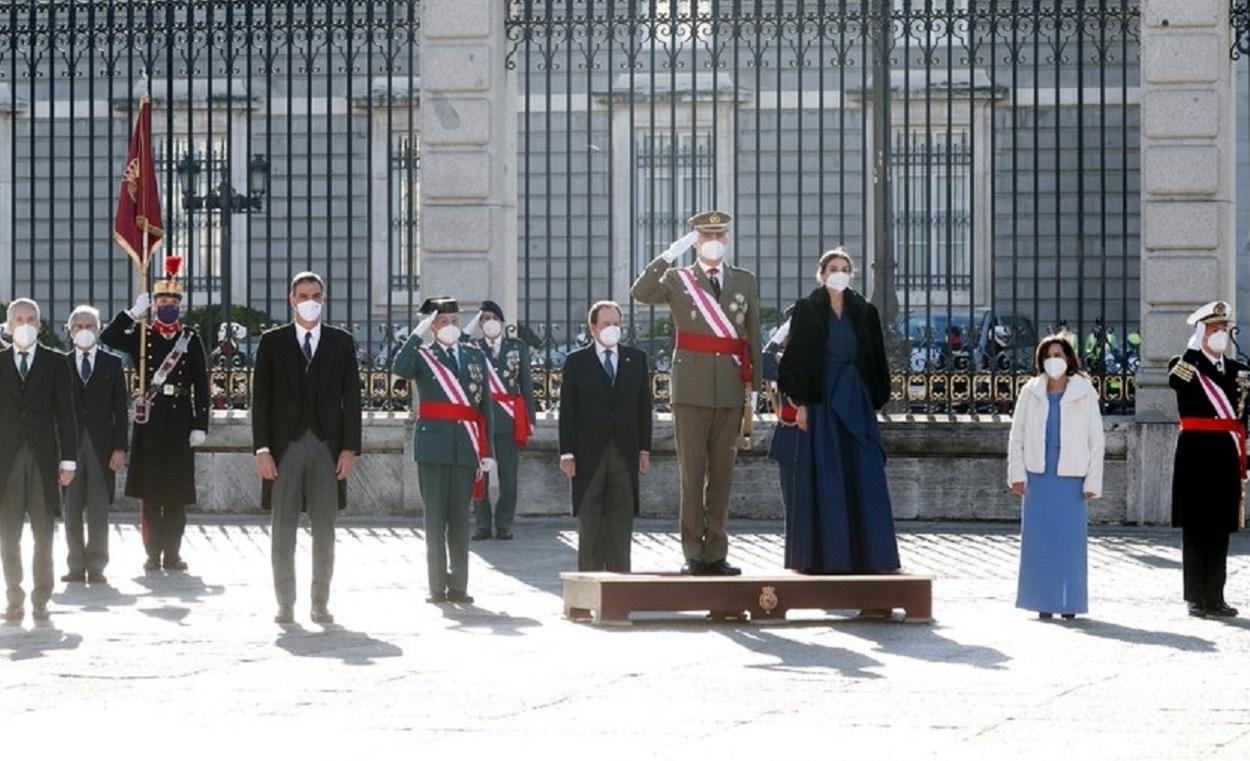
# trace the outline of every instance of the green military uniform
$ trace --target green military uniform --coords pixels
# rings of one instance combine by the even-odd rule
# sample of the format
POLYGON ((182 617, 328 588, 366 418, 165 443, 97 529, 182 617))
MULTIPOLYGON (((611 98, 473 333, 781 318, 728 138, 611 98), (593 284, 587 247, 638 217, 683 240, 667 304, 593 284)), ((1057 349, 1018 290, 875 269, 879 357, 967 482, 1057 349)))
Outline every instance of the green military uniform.
MULTIPOLYGON (((651 262, 632 287, 631 297, 644 304, 669 306, 677 334, 717 335, 701 314, 679 270, 692 272, 700 288, 715 300, 729 319, 739 339, 745 339, 751 368, 750 386, 744 383, 741 367, 730 354, 674 348, 670 389, 680 476, 680 521, 683 550, 690 567, 723 565, 727 550, 726 529, 730 488, 746 392, 761 388, 761 338, 757 281, 750 271, 720 262, 713 268, 700 261, 683 268, 674 267, 663 255, 651 262), (709 276, 714 268, 719 286, 719 296, 709 276)), ((714 235, 723 233, 730 218, 722 212, 706 212, 691 218, 690 223, 698 232, 714 235)))
MULTIPOLYGON (((468 567, 469 513, 477 473, 480 466, 478 454, 464 424, 456 420, 422 417, 419 405, 413 441, 424 514, 430 596, 436 601, 465 596, 467 587, 468 567)), ((430 349, 440 363, 455 376, 470 405, 481 415, 486 427, 485 440, 489 443, 493 431, 492 414, 485 355, 474 347, 461 343, 449 348, 435 342, 430 349)), ((421 336, 413 334, 395 358, 392 370, 396 375, 415 381, 418 403, 451 401, 419 352, 423 345, 421 336)), ((438 311, 458 312, 454 300, 429 300, 438 311)), ((489 451, 483 451, 482 457, 490 456, 489 451)))
MULTIPOLYGON (((516 436, 516 422, 510 412, 517 412, 510 403, 496 401, 493 410, 492 453, 497 465, 496 472, 487 479, 497 478, 498 494, 494 507, 493 524, 495 536, 509 539, 516 508, 519 447, 516 436)), ((518 412, 525 415, 531 428, 535 421, 535 405, 528 347, 519 339, 501 336, 493 342, 484 337, 472 343, 480 349, 492 364, 508 396, 520 396, 524 401, 524 409, 518 412)), ((488 489, 483 498, 473 504, 478 537, 488 538, 492 530, 492 507, 488 489)))

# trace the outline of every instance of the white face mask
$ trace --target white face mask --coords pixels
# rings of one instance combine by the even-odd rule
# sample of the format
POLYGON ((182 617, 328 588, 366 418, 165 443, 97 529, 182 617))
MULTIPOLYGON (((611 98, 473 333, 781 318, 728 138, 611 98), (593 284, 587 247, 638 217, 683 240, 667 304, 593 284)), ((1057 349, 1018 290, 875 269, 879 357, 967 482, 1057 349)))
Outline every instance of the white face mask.
POLYGON ((1046 374, 1051 378, 1057 380, 1065 375, 1068 370, 1068 364, 1066 358, 1056 357, 1049 357, 1043 361, 1043 367, 1046 374))
POLYGON ((598 340, 605 346, 611 348, 616 346, 619 342, 621 335, 621 330, 619 326, 615 325, 610 325, 601 329, 598 334, 598 340))
POLYGON ((1218 355, 1223 354, 1227 347, 1229 336, 1228 331, 1221 330, 1211 334, 1207 338, 1207 345, 1212 351, 1218 355))
POLYGON ((501 335, 503 328, 502 323, 497 320, 491 319, 481 322, 481 328, 483 333, 487 338, 494 339, 501 335))
POLYGON ((705 242, 700 246, 699 251, 700 256, 709 261, 718 262, 722 260, 726 253, 726 248, 725 244, 718 240, 711 240, 705 242))
POLYGON ((825 279, 824 283, 826 288, 831 291, 838 292, 844 291, 849 285, 851 277, 850 273, 838 271, 830 273, 825 279))
POLYGON ((320 318, 323 306, 322 303, 310 299, 296 303, 296 311, 301 320, 310 323, 318 322, 320 318))
POLYGON ((90 350, 96 343, 97 338, 93 331, 88 329, 81 329, 73 336, 73 342, 76 347, 84 351, 90 350))
POLYGON ((27 324, 23 324, 14 329, 12 334, 14 343, 18 348, 23 350, 27 349, 33 345, 37 339, 38 331, 34 326, 27 324))
POLYGON ((461 335, 461 330, 458 325, 452 324, 447 324, 437 330, 436 337, 439 342, 446 346, 453 346, 459 339, 461 335))

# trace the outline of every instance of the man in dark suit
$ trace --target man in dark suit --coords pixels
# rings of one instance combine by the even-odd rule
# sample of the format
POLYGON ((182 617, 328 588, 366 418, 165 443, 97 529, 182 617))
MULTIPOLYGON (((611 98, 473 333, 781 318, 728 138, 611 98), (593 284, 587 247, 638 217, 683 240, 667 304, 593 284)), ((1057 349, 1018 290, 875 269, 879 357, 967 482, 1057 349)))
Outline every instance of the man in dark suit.
POLYGON ((589 310, 588 323, 594 342, 569 354, 563 367, 559 412, 560 469, 572 480, 572 505, 579 529, 578 564, 580 571, 629 572, 633 520, 639 509, 639 475, 649 471, 653 410, 653 399, 645 352, 620 345, 621 309, 614 301, 599 301, 589 310))
POLYGON ((98 349, 97 338, 101 329, 100 313, 94 307, 82 305, 73 310, 67 323, 68 333, 75 348, 66 356, 70 370, 79 438, 77 451, 78 473, 66 492, 64 518, 68 551, 68 572, 61 581, 78 583, 107 584, 104 569, 108 561, 108 509, 114 499, 116 474, 124 464, 127 447, 129 418, 127 385, 121 359, 98 349), (85 514, 88 534, 84 543, 83 519, 85 514))
POLYGON ((308 511, 313 536, 312 621, 323 624, 334 623, 327 606, 334 561, 334 531, 337 511, 345 506, 346 482, 362 449, 361 388, 354 341, 347 332, 320 322, 324 296, 323 278, 313 272, 301 272, 292 279, 289 298, 294 314, 293 322, 264 333, 257 349, 254 372, 252 422, 257 471, 265 483, 263 500, 272 513, 271 550, 275 591, 278 603, 277 624, 293 623, 296 592, 294 557, 300 511, 308 511))
POLYGON ((54 518, 59 499, 59 487, 71 484, 76 468, 77 431, 72 398, 70 370, 63 354, 37 343, 40 314, 38 305, 30 299, 17 299, 9 304, 7 326, 13 337, 12 346, 0 353, 0 491, 0 558, 6 583, 7 601, 4 617, 6 621, 19 621, 25 613, 20 544, 24 521, 29 514, 34 538, 32 612, 35 621, 46 621, 54 579, 52 553, 54 518))

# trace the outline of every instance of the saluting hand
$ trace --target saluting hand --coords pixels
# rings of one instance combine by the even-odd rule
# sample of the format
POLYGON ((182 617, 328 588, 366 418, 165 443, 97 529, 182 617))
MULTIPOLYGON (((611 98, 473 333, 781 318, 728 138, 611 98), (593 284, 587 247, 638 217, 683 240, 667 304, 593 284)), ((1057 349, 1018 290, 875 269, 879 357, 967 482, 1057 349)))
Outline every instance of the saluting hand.
POLYGON ((109 469, 114 472, 119 472, 124 465, 125 461, 125 450, 114 450, 111 455, 108 464, 109 469))
POLYGON ((351 473, 354 469, 355 463, 355 455, 353 451, 349 450, 341 450, 336 466, 336 480, 345 480, 351 473))
POLYGON ((255 461, 256 469, 261 478, 265 480, 276 480, 278 473, 275 462, 270 452, 266 451, 255 454, 255 461))

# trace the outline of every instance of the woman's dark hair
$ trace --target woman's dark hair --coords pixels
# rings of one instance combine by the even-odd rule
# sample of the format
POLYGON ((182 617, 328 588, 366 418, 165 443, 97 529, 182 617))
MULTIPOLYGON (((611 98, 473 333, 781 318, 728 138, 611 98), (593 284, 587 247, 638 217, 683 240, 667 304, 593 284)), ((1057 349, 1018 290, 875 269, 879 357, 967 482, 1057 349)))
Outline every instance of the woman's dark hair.
POLYGON ((1071 376, 1081 373, 1081 365, 1071 337, 1067 334, 1059 333, 1043 337, 1036 348, 1034 359, 1034 368, 1036 373, 1040 374, 1044 373, 1044 362, 1052 344, 1060 345, 1068 366, 1067 375, 1071 376))

